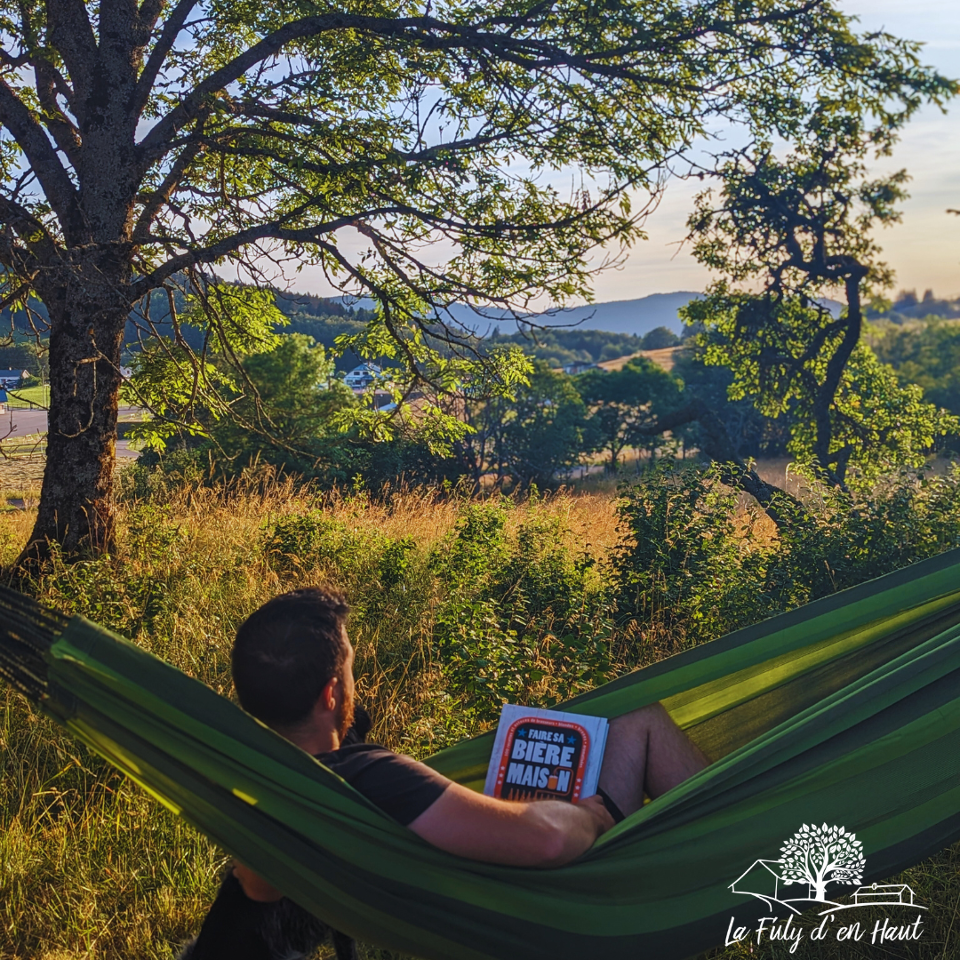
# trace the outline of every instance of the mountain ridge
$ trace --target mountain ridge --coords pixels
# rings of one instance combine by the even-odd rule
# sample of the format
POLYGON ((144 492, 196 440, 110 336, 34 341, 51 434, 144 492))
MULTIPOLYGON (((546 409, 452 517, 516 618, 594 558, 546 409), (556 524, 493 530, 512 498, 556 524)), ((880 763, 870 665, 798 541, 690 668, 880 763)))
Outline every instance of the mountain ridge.
MULTIPOLYGON (((665 293, 658 293, 635 299, 606 301, 555 310, 544 313, 523 315, 523 319, 552 328, 575 328, 641 335, 663 325, 679 336, 683 329, 678 313, 679 309, 704 294, 694 291, 676 291, 665 293)), ((516 332, 517 324, 509 312, 498 308, 483 308, 476 310, 465 304, 453 304, 449 311, 457 322, 485 337, 499 326, 501 333, 516 332)), ((372 309, 376 304, 368 298, 336 298, 343 304, 364 309, 372 309)), ((289 293, 283 295, 289 302, 296 302, 299 295, 305 302, 319 299, 313 295, 289 293)))

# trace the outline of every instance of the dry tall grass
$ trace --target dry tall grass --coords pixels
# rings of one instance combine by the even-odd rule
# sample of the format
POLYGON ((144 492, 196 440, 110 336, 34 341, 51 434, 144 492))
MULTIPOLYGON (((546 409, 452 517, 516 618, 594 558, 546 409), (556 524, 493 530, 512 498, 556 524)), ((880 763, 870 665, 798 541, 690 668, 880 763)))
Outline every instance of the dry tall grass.
MULTIPOLYGON (((169 960, 175 945, 195 931, 213 894, 225 855, 81 748, 4 686, 0 693, 0 957, 21 960, 73 960, 101 958, 169 960)), ((322 512, 358 536, 358 555, 363 553, 365 538, 414 539, 421 558, 453 531, 463 500, 402 488, 381 499, 332 494, 317 495, 291 482, 260 474, 219 488, 172 488, 146 502, 122 504, 119 514, 120 543, 115 556, 68 565, 57 563, 33 586, 41 600, 108 625, 221 692, 230 695, 229 650, 235 628, 254 608, 280 591, 330 579, 336 572, 323 565, 276 564, 264 547, 266 532, 280 520, 322 512)), ((461 725, 450 727, 428 650, 432 595, 374 613, 369 595, 357 594, 359 625, 355 631, 360 697, 372 707, 378 740, 416 753, 471 731, 461 725)), ((601 554, 616 541, 616 516, 609 496, 562 493, 506 511, 508 537, 534 512, 557 521, 573 549, 601 554)), ((7 485, 3 493, 30 506, 0 513, 0 564, 10 564, 27 538, 35 516, 36 489, 7 485)))

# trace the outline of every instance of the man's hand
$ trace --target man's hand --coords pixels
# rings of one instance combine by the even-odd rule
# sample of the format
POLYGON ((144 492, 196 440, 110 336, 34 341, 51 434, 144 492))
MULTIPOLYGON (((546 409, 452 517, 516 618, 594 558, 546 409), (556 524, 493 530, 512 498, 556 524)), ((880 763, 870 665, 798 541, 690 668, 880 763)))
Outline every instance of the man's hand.
POLYGON ((578 804, 580 808, 588 811, 596 818, 598 830, 597 837, 598 837, 616 825, 616 823, 599 794, 581 799, 578 804))
POLYGON ((260 902, 275 902, 282 898, 283 894, 237 860, 234 860, 233 873, 238 879, 245 894, 249 899, 260 902))

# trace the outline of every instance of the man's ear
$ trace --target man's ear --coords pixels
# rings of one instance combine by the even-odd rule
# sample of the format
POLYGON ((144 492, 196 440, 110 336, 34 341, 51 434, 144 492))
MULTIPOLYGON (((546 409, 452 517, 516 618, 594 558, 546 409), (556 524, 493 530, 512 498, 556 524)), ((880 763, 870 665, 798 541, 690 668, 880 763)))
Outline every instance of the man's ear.
POLYGON ((325 710, 332 711, 337 708, 341 694, 341 687, 339 677, 332 677, 324 687, 321 693, 320 702, 325 710))

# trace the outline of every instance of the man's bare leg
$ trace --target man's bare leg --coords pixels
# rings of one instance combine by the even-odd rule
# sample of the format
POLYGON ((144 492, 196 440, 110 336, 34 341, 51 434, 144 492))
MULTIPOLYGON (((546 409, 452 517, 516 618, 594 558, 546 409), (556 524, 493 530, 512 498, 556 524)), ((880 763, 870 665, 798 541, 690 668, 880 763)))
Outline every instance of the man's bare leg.
POLYGON ((655 703, 611 720, 599 782, 599 786, 617 805, 625 815, 630 815, 642 806, 645 793, 654 799, 708 765, 709 761, 674 722, 660 703, 655 703))

